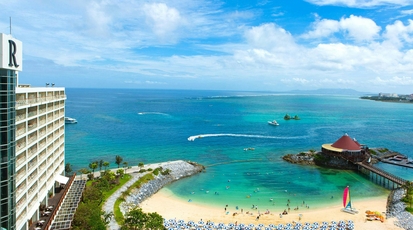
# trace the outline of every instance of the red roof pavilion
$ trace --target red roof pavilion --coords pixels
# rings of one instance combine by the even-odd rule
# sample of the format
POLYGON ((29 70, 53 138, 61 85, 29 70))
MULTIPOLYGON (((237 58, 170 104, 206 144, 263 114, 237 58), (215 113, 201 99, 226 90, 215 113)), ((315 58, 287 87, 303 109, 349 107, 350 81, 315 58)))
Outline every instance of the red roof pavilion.
POLYGON ((345 150, 355 151, 359 151, 361 150, 360 145, 358 142, 352 139, 347 135, 349 134, 344 134, 343 136, 330 146, 337 148, 345 150))

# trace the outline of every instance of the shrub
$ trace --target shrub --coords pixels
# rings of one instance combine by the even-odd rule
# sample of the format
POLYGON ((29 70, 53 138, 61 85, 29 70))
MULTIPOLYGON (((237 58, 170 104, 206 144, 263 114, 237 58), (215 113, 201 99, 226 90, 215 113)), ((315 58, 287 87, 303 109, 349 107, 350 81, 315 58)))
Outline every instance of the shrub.
POLYGON ((301 156, 305 156, 307 154, 305 152, 301 152, 297 155, 301 156))
POLYGON ((153 174, 157 176, 158 174, 159 176, 159 173, 161 169, 162 168, 156 168, 153 172, 153 174))
POLYGON ((167 170, 162 171, 161 174, 164 175, 169 175, 171 171, 170 169, 165 169, 167 170))
POLYGON ((143 173, 147 171, 145 169, 141 169, 140 168, 139 173, 143 173))
POLYGON ((147 171, 153 171, 153 169, 152 168, 148 168, 147 171))

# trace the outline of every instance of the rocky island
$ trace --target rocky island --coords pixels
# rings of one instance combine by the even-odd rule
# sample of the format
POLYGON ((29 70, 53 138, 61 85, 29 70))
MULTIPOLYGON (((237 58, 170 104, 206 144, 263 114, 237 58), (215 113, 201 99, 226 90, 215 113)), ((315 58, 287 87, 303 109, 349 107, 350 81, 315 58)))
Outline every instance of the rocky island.
MULTIPOLYGON (((283 160, 294 164, 309 165, 315 165, 332 168, 345 169, 354 169, 354 165, 350 164, 346 160, 333 157, 320 151, 312 150, 308 150, 310 151, 301 152, 297 154, 289 154, 282 156, 283 160)), ((370 148, 369 151, 371 158, 371 163, 374 164, 380 161, 395 157, 397 156, 402 157, 400 153, 390 150, 386 148, 370 148)))

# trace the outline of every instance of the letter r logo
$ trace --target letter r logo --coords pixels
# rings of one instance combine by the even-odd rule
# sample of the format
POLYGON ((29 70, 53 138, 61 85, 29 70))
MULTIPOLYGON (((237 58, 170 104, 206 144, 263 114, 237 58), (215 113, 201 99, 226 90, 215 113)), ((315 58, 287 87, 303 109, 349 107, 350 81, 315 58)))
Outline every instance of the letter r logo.
POLYGON ((15 53, 16 55, 16 44, 13 40, 9 40, 9 65, 10 67, 15 66, 16 68, 20 66, 19 65, 16 60, 15 53))

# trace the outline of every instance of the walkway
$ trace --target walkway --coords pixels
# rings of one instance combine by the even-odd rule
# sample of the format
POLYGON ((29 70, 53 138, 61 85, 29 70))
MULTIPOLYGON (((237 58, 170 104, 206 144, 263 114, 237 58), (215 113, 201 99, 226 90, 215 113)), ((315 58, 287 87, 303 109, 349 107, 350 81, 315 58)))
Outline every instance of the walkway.
MULTIPOLYGON (((109 197, 103 206, 103 211, 107 213, 113 212, 114 208, 114 205, 116 201, 121 195, 124 192, 138 180, 145 174, 139 173, 131 173, 129 174, 133 177, 114 193, 109 197)), ((119 230, 120 228, 115 219, 116 218, 111 218, 111 220, 107 228, 107 229, 112 230, 119 230)))
POLYGON ((402 185, 406 183, 406 180, 402 178, 398 177, 383 170, 375 167, 374 166, 364 162, 359 162, 355 164, 365 168, 366 169, 383 177, 397 184, 402 185))

